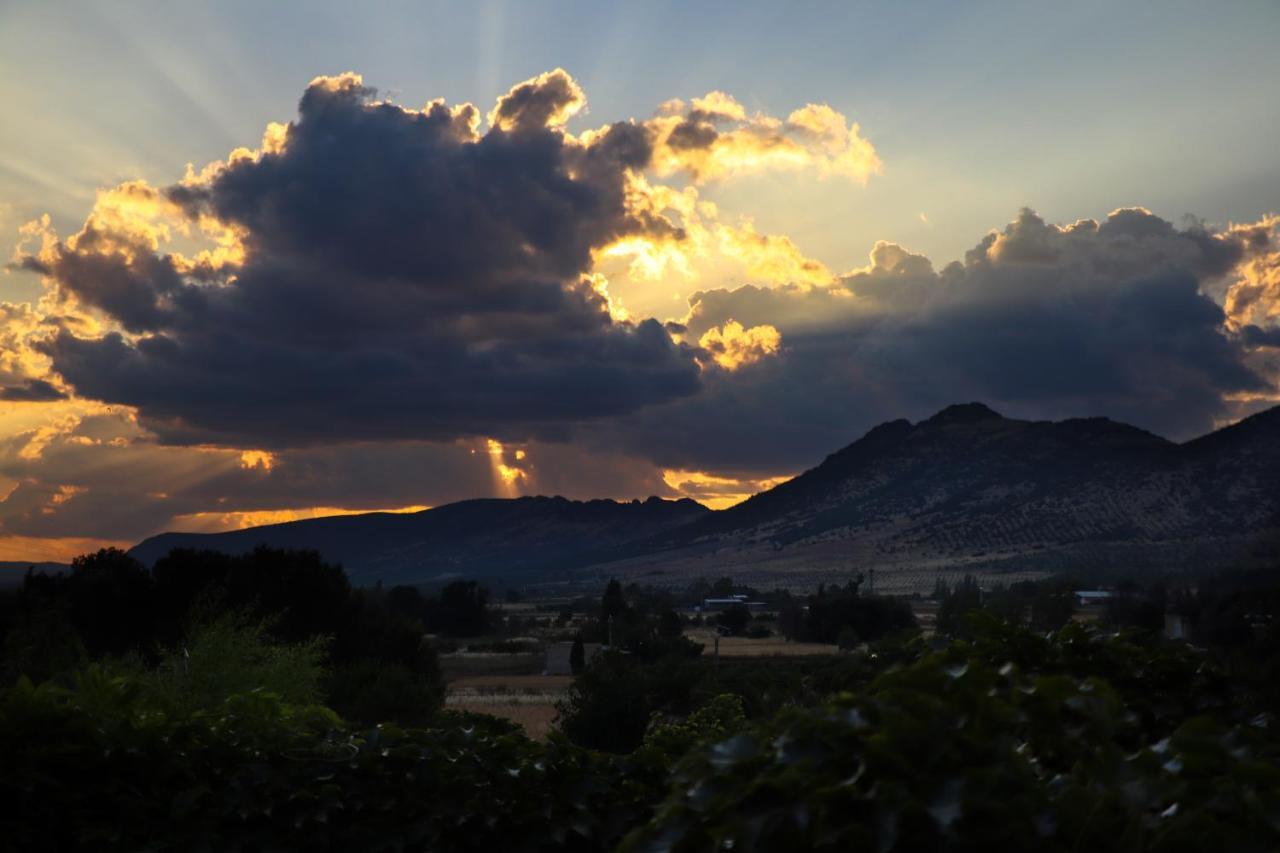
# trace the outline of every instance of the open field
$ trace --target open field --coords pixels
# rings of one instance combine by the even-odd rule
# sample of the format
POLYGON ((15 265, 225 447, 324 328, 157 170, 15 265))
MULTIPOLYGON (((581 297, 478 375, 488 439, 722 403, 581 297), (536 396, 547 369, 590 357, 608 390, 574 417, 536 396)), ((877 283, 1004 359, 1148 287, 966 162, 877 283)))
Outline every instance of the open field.
POLYGON ((542 655, 527 654, 463 654, 441 655, 441 662, 447 678, 445 705, 448 709, 486 714, 510 720, 520 725, 531 738, 545 739, 551 730, 556 714, 555 704, 564 699, 573 680, 571 675, 541 675, 542 655))
POLYGON ((529 737, 536 740, 545 740, 551 731, 557 713, 553 703, 536 704, 524 703, 491 703, 472 700, 453 701, 451 696, 446 702, 448 709, 453 710, 487 714, 509 720, 521 726, 529 737))
POLYGON ((488 690, 503 690, 511 692, 546 692, 567 690, 573 680, 573 676, 567 675, 463 675, 449 682, 449 689, 457 691, 471 690, 478 692, 488 690))
MULTIPOLYGON (((720 656, 729 657, 772 657, 822 655, 837 653, 837 646, 824 644, 795 642, 789 641, 779 636, 760 639, 751 639, 744 637, 720 637, 720 656)), ((686 636, 693 641, 705 644, 703 655, 709 657, 715 653, 715 640, 716 632, 712 629, 695 629, 686 632, 686 636)))
POLYGON ((542 672, 544 665, 544 655, 540 652, 511 654, 507 653, 465 653, 439 654, 439 661, 446 680, 451 682, 459 678, 485 675, 489 676, 538 675, 542 672))

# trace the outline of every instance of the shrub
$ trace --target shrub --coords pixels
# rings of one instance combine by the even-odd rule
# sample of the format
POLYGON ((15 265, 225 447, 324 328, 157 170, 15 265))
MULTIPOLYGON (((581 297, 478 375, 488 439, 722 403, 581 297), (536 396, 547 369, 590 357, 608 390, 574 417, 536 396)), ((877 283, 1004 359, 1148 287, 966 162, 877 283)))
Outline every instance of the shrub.
POLYGON ((433 718, 443 703, 444 684, 437 670, 435 674, 416 672, 404 664, 361 658, 335 667, 327 680, 325 692, 329 703, 342 717, 362 725, 374 725, 387 722, 394 722, 401 725, 422 725, 433 718))
POLYGON ((615 650, 608 650, 596 656, 573 681, 566 699, 557 705, 559 729, 571 740, 581 746, 613 753, 629 753, 642 742, 652 716, 656 713, 684 715, 693 710, 692 696, 703 670, 696 659, 668 656, 655 663, 648 663, 615 650))
POLYGON ((648 824, 634 833, 620 849, 769 851, 818 849, 1119 851, 1270 850, 1280 844, 1280 828, 1271 817, 1280 801, 1280 741, 1262 722, 1229 725, 1197 717, 1184 718, 1169 734, 1147 728, 1126 708, 1125 697, 1102 679, 1026 673, 1011 664, 995 667, 957 647, 878 677, 862 695, 844 695, 828 707, 788 710, 717 743, 694 750, 675 770, 669 795, 648 824))
POLYGON ((325 672, 323 665, 326 640, 318 637, 302 643, 273 643, 267 635, 269 623, 231 611, 193 625, 184 644, 164 650, 158 666, 137 673, 140 685, 167 708, 182 712, 217 706, 229 696, 256 691, 269 692, 292 704, 309 705, 319 701, 325 672))
POLYGON ((151 706, 133 678, 106 676, 100 670, 87 673, 72 690, 22 681, 0 698, 0 796, 5 801, 0 832, 8 848, 25 851, 100 850, 296 850, 599 851, 611 849, 627 828, 645 819, 656 792, 626 780, 626 771, 611 760, 561 742, 537 745, 498 721, 452 716, 417 731, 385 726, 363 732, 348 730, 330 711, 312 706, 294 706, 265 691, 233 696, 214 708, 174 714, 151 706))
POLYGON ((730 607, 721 612, 717 618, 717 624, 731 635, 738 636, 742 634, 751 620, 751 613, 746 606, 739 604, 730 607))

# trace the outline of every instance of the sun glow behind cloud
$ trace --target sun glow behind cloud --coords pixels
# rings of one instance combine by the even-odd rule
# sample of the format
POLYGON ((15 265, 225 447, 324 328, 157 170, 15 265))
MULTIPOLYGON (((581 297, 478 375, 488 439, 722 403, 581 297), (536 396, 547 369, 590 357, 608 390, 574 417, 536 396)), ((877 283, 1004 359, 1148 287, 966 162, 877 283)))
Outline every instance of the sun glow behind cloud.
MULTIPOLYGON (((965 325, 931 322, 952 298, 977 313, 995 304, 1007 331, 1023 327, 1030 294, 1049 294, 1126 263, 1150 251, 1177 266, 1206 247, 1261 246, 1229 272, 1187 272, 1217 289, 1228 323, 1203 335, 1224 376, 1242 339, 1259 374, 1276 373, 1267 338, 1280 318, 1274 219, 1220 231, 1177 230, 1145 211, 1115 212, 1116 223, 1057 227, 1027 217, 984 239, 963 264, 942 267, 888 239, 875 243, 871 264, 837 276, 782 219, 801 213, 802 200, 753 218, 727 201, 736 182, 765 185, 769 172, 858 186, 885 169, 857 124, 828 106, 809 104, 779 117, 748 108, 724 91, 666 104, 653 117, 573 134, 565 122, 582 123, 587 99, 576 82, 558 68, 512 87, 489 115, 489 131, 472 104, 405 109, 375 96, 354 73, 315 79, 298 122, 268 124, 258 149, 238 148, 167 187, 136 179, 100 191, 80 230, 61 241, 47 217, 26 227, 17 266, 42 274, 45 300, 2 307, 0 384, 20 402, 0 404, 0 423, 10 427, 0 478, 0 522, 21 538, 32 519, 86 518, 112 500, 100 484, 144 461, 170 478, 145 492, 159 525, 214 530, 360 511, 381 499, 330 492, 287 496, 289 487, 354 476, 318 463, 303 480, 290 450, 315 443, 451 442, 476 477, 459 496, 532 494, 570 481, 553 478, 545 442, 570 443, 596 423, 615 432, 599 445, 645 470, 644 487, 725 507, 779 481, 723 474, 797 470, 807 459, 726 459, 718 441, 747 456, 785 433, 814 453, 828 450, 866 417, 895 417, 921 402, 882 393, 954 369, 961 381, 1010 361, 1003 350, 964 372, 966 355, 995 340, 967 341, 946 358, 912 360, 965 325), (334 197, 290 208, 294 187, 324 186, 343 170, 299 157, 321 137, 375 122, 386 135, 353 133, 347 141, 383 139, 366 160, 377 176, 382 153, 451 156, 488 138, 487 155, 504 157, 496 178, 462 156, 435 181, 405 188, 401 169, 337 188, 334 197), (260 371, 224 368, 245 343, 274 353, 280 338, 303 344, 284 361, 356 369, 254 383, 260 371), (450 362, 477 368, 466 378, 437 385, 434 359, 419 359, 421 341, 446 344, 463 334, 450 362), (211 410, 198 399, 201 388, 254 403, 193 433, 191 423, 211 410), (455 177, 463 182, 439 219, 414 220, 401 240, 387 237, 455 177), (85 380, 103 379, 98 395, 114 406, 71 398, 77 366, 85 380), (813 431, 785 432, 806 415, 769 411, 770 399, 810 409, 813 431), (111 437, 81 427, 110 412, 131 427, 111 437), (365 205, 328 240, 297 239, 355 209, 365 205), (310 322, 252 337, 263 315, 285 322, 298 314, 310 322), (651 435, 681 420, 691 419, 654 454, 651 435), (447 254, 460 260, 436 279, 423 270, 447 254), (219 193, 247 192, 245 207, 218 207, 219 193), (322 386, 327 394, 279 403, 296 389, 322 386), (182 492, 194 482, 207 486, 194 510, 182 492), (530 140, 560 158, 545 162, 523 150, 530 140), (265 226, 244 210, 289 212, 265 226), (59 474, 34 475, 51 455, 63 460, 59 474), (62 373, 53 370, 54 337, 66 345, 62 373), (815 354, 814 329, 828 333, 829 355, 815 354), (912 322, 929 332, 898 348, 912 322), (515 193, 513 176, 530 180, 536 192, 515 193), (926 367, 896 383, 885 371, 926 367), (428 247, 425 258, 396 254, 406 246, 428 247), (1029 274, 1038 287, 1002 287, 1029 274), (351 231, 375 219, 378 226, 354 240, 351 231), (370 402, 361 394, 386 387, 389 396, 370 402), (315 251, 317 245, 342 255, 341 265, 315 251), (460 400, 463 408, 441 415, 440 404, 460 400), (580 197, 592 202, 567 213, 562 207, 580 197), (1062 272, 1067 285, 1047 281, 1045 271, 1062 272), (652 411, 657 423, 629 425, 652 411), (386 336, 403 321, 407 337, 386 336), (556 399, 569 405, 529 412, 556 399), (363 406, 325 405, 360 398, 363 406)), ((1221 400, 1250 406, 1275 399, 1236 375, 1221 400)), ((389 499, 414 512, 436 497, 407 491, 389 499)), ((1087 295, 1103 304, 1130 281, 1122 277, 1087 295)), ((1159 328, 1138 346, 1158 345, 1148 362, 1169 360, 1159 328)), ((1095 328, 1089 300, 1061 300, 1086 310, 1080 328, 1095 328)), ((245 357, 266 376, 275 359, 245 357)), ((1214 400, 1219 387, 1207 382, 1199 399, 1214 400)), ((975 390, 1010 387, 998 377, 975 390)))
POLYGON ((681 497, 688 497, 716 510, 728 508, 786 481, 789 477, 779 477, 759 479, 739 479, 701 472, 675 469, 667 469, 662 472, 663 481, 681 497))
POLYGON ((500 496, 513 497, 520 493, 520 487, 528 480, 528 472, 515 464, 525 459, 524 451, 518 450, 511 453, 508 460, 508 453, 503 444, 495 439, 489 438, 486 443, 486 449, 492 468, 495 488, 500 496))

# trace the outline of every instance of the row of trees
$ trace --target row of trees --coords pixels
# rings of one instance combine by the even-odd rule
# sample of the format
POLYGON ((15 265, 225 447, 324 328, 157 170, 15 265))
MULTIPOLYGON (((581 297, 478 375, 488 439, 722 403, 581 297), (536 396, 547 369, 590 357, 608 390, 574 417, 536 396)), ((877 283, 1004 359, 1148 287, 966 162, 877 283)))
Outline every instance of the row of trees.
POLYGON ((787 638, 808 642, 838 644, 841 648, 850 649, 863 642, 875 641, 899 632, 913 632, 917 626, 910 604, 902 599, 861 594, 863 576, 859 574, 841 587, 820 585, 803 606, 797 601, 788 602, 779 613, 779 629, 787 638))
POLYGON ((445 631, 467 632, 485 624, 487 592, 473 583, 450 585, 437 597, 425 598, 410 588, 354 590, 340 567, 324 562, 316 552, 261 549, 240 556, 176 549, 149 570, 123 552, 109 548, 75 559, 69 572, 56 575, 28 573, 21 588, 6 595, 0 605, 0 658, 6 685, 23 676, 35 681, 64 678, 91 661, 102 661, 120 672, 165 674, 172 680, 240 683, 265 666, 288 665, 290 683, 314 685, 315 692, 293 694, 324 701, 352 720, 423 721, 433 715, 443 698, 443 681, 434 647, 423 638, 429 623, 445 631))

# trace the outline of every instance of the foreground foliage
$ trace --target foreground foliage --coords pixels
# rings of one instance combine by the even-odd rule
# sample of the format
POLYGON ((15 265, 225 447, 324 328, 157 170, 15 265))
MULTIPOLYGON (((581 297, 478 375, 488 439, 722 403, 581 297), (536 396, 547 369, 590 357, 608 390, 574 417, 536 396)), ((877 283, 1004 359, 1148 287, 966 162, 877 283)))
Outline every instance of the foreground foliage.
MULTIPOLYGON (((1280 737, 1265 695, 1243 692, 1203 655, 1186 647, 1132 635, 1110 635, 1072 624, 1048 636, 989 620, 975 622, 970 640, 935 648, 918 639, 845 656, 839 682, 852 688, 829 699, 766 710, 746 696, 718 695, 699 701, 689 714, 654 715, 629 754, 598 753, 555 735, 549 743, 533 743, 513 727, 489 718, 439 714, 419 728, 352 727, 327 709, 260 690, 234 694, 200 708, 173 703, 144 678, 89 666, 65 687, 22 680, 0 698, 0 798, 13 806, 0 821, 0 836, 17 849, 289 850, 846 850, 1280 850, 1280 737)), ((607 659, 586 669, 595 678, 634 676, 607 659)), ((815 668, 807 678, 829 679, 831 671, 815 668)))
POLYGON ((601 839, 617 838, 640 813, 628 809, 627 784, 618 784, 599 756, 572 746, 535 744, 507 725, 489 719, 440 717, 435 726, 410 730, 384 726, 365 731, 349 731, 333 713, 317 706, 292 706, 265 692, 234 695, 216 707, 188 715, 155 708, 132 680, 89 669, 72 689, 20 682, 0 704, 0 750, 6 759, 0 778, 0 795, 13 809, 0 825, 6 843, 23 850, 109 849, 114 850, 496 850, 599 849, 601 839))

